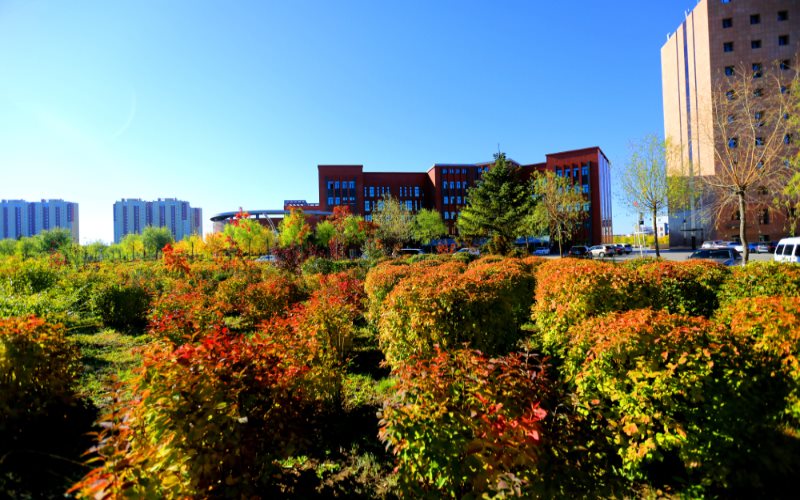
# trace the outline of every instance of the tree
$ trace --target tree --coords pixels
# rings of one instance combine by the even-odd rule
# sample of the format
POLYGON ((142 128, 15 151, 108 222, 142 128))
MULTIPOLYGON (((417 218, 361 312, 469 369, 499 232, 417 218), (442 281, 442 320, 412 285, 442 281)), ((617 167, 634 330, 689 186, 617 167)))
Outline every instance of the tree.
POLYGON ((447 228, 438 211, 426 209, 422 209, 413 217, 412 233, 414 238, 423 244, 430 244, 432 240, 441 237, 447 233, 447 228))
POLYGON ((279 233, 278 240, 281 247, 303 247, 312 235, 312 229, 306 220, 306 216, 302 209, 292 209, 289 214, 282 219, 279 225, 279 233))
POLYGON ((143 231, 141 239, 144 250, 150 254, 157 258, 160 251, 168 244, 173 242, 173 238, 172 234, 168 228, 164 227, 146 226, 143 231))
POLYGON ((389 195, 386 195, 376 203, 377 207, 373 212, 373 221, 376 226, 376 237, 380 242, 385 251, 394 255, 401 249, 404 244, 412 239, 412 215, 405 205, 389 195))
POLYGON ((55 228, 51 230, 45 230, 36 236, 36 242, 38 247, 38 251, 42 253, 50 253, 58 251, 64 251, 72 242, 72 233, 68 229, 60 228, 55 228))
MULTIPOLYGON (((623 201, 634 210, 649 214, 652 220, 653 234, 658 234, 657 227, 657 218, 659 214, 663 214, 669 206, 675 207, 683 197, 683 193, 677 182, 680 176, 672 177, 677 181, 671 182, 671 178, 667 176, 667 167, 668 155, 674 154, 674 149, 667 142, 654 135, 648 135, 643 140, 630 144, 630 155, 621 173, 621 184, 623 201), (675 203, 670 202, 675 199, 675 203)), ((660 248, 657 237, 655 243, 656 256, 660 258, 660 248)))
POLYGON ((582 208, 586 201, 582 193, 576 189, 569 177, 556 176, 553 172, 537 172, 534 176, 532 184, 535 207, 527 219, 527 227, 539 234, 546 233, 550 235, 551 240, 557 241, 559 246, 559 254, 563 255, 562 243, 569 240, 579 226, 585 219, 585 213, 582 208))
POLYGON ((108 248, 106 244, 101 241, 97 240, 86 245, 86 255, 93 261, 99 261, 103 259, 104 255, 108 248))
POLYGON ((123 237, 120 243, 121 247, 131 260, 135 259, 138 254, 143 254, 144 248, 141 234, 129 233, 123 237))
POLYGON ((494 166, 484 173, 480 181, 473 187, 468 190, 466 205, 460 214, 457 223, 459 232, 462 238, 470 239, 479 238, 490 238, 488 248, 491 253, 508 254, 512 248, 514 240, 523 233, 527 217, 533 212, 534 204, 529 184, 523 181, 521 169, 508 161, 504 153, 494 154, 495 161, 494 166))
POLYGON ((31 237, 23 237, 16 241, 15 249, 16 255, 20 257, 24 260, 33 255, 37 250, 38 245, 36 239, 31 237))
POLYGON ((704 131, 711 139, 715 160, 715 174, 703 177, 703 182, 712 195, 713 211, 718 221, 726 214, 732 211, 739 216, 739 236, 743 249, 743 266, 748 262, 749 252, 746 232, 748 207, 757 206, 759 199, 755 195, 759 192, 774 193, 781 192, 789 179, 790 173, 784 162, 787 157, 787 147, 791 141, 789 117, 790 108, 789 93, 784 91, 786 83, 779 78, 783 70, 776 68, 768 73, 759 65, 753 65, 752 69, 742 66, 736 69, 733 76, 720 78, 720 84, 712 91, 712 107, 713 129, 704 131))
MULTIPOLYGON (((791 168, 792 176, 781 194, 772 201, 779 210, 783 210, 786 215, 786 231, 791 236, 796 236, 800 222, 800 149, 795 148, 794 155, 791 151, 785 160, 791 168)), ((791 89, 791 97, 789 101, 790 111, 789 125, 791 130, 790 134, 794 137, 800 137, 800 81, 796 77, 791 89)))
POLYGON ((15 253, 17 241, 16 240, 8 238, 9 239, 0 239, 0 255, 9 256, 16 254, 15 253))
POLYGON ((336 229, 330 220, 325 220, 318 223, 315 229, 314 238, 315 244, 321 249, 328 249, 336 234, 336 229))
POLYGON ((193 258, 197 255, 202 255, 205 251, 205 244, 201 236, 197 234, 193 234, 188 237, 184 238, 172 246, 176 251, 193 258))
POLYGON ((271 231, 262 225, 256 220, 248 217, 248 214, 242 213, 243 217, 237 218, 225 226, 224 230, 224 234, 230 237, 239 249, 247 254, 248 256, 253 254, 262 255, 269 252, 270 247, 274 245, 274 236, 271 231))

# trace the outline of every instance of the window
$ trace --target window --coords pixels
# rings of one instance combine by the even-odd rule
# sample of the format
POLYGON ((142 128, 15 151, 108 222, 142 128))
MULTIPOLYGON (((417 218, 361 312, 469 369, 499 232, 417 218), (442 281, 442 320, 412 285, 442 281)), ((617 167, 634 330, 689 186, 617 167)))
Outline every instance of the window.
POLYGON ((463 197, 459 196, 457 198, 457 204, 462 204, 462 198, 463 197))
POLYGON ((781 46, 788 46, 789 44, 789 35, 780 35, 778 38, 778 45, 781 46))
POLYGON ((788 11, 779 11, 777 15, 777 20, 780 21, 784 21, 788 20, 788 11))
POLYGON ((770 222, 769 211, 766 207, 759 211, 758 218, 758 223, 761 225, 768 225, 770 222))
POLYGON ((420 187, 416 186, 414 188, 414 195, 415 197, 419 197, 419 188, 420 187))
POLYGON ((444 218, 445 220, 449 220, 449 212, 445 211, 444 214, 444 218))
POLYGON ((587 181, 588 180, 589 172, 589 165, 583 165, 582 168, 581 174, 584 181, 587 181))
POLYGON ((728 141, 728 147, 731 148, 736 148, 738 144, 738 138, 734 138, 736 137, 732 138, 729 138, 728 141))
POLYGON ((727 4, 731 2, 731 0, 721 0, 722 5, 723 4, 727 4))
POLYGON ((724 42, 723 45, 723 51, 726 52, 733 52, 734 48, 733 49, 734 45, 733 42, 724 42))
POLYGON ((753 77, 754 79, 763 77, 762 63, 753 63, 752 66, 753 73, 753 77))
POLYGON ((340 185, 339 181, 335 181, 334 185, 334 189, 339 189, 340 185))
POLYGON ((365 205, 364 208, 366 212, 370 211, 370 201, 368 200, 365 201, 365 205))
POLYGON ((784 138, 784 144, 788 145, 792 143, 792 135, 790 134, 786 134, 784 138))
POLYGON ((730 125, 731 124, 735 121, 735 115, 732 114, 727 116, 727 121, 730 125))
POLYGON ((374 186, 370 186, 369 189, 369 196, 371 197, 375 197, 374 186))
POLYGON ((789 70, 790 68, 790 60, 786 59, 787 60, 782 60, 780 63, 780 69, 783 70, 789 70))
POLYGON ((734 90, 730 90, 725 93, 727 100, 734 100, 736 96, 734 90))
POLYGON ((445 175, 449 172, 448 171, 447 169, 443 169, 442 172, 443 175, 445 175))
POLYGON ((726 66, 724 71, 726 76, 734 76, 735 72, 734 66, 726 66))
POLYGON ((763 96, 763 89, 759 88, 758 88, 753 91, 753 96, 755 97, 759 97, 763 96))
POLYGON ((755 125, 758 127, 763 127, 765 123, 764 123, 763 119, 764 113, 763 111, 759 111, 754 113, 755 125))
POLYGON ((751 48, 754 49, 760 49, 761 47, 761 40, 752 40, 751 43, 751 48))
POLYGON ((334 201, 333 197, 329 197, 328 196, 327 201, 328 206, 332 206, 334 205, 334 201))
POLYGON ((733 18, 726 18, 722 20, 722 25, 723 29, 731 28, 733 26, 732 19, 733 18))
POLYGON ((351 189, 355 189, 355 181, 349 181, 349 188, 351 189))
POLYGON ((586 194, 587 193, 589 193, 589 185, 587 184, 583 184, 582 188, 582 192, 586 194))
POLYGON ((443 199, 444 204, 449 204, 449 198, 448 196, 444 196, 443 199))
POLYGON ((756 136, 755 141, 756 146, 764 146, 764 141, 763 137, 757 137, 756 136))
POLYGON ((760 24, 760 15, 758 14, 752 14, 754 15, 750 15, 750 24, 753 25, 760 24))
POLYGON ((406 200, 406 208, 408 211, 412 211, 413 209, 413 205, 411 200, 406 200))

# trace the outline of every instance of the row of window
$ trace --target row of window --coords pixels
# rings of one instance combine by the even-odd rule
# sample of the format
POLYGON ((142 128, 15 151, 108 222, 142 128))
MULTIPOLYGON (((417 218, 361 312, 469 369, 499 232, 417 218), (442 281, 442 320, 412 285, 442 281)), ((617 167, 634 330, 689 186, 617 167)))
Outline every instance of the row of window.
MULTIPOLYGON (((365 200, 364 204, 364 208, 365 212, 369 212, 373 210, 382 210, 384 206, 383 200, 379 200, 372 202, 369 200, 365 200)), ((420 209, 420 205, 419 200, 407 200, 403 201, 399 201, 406 206, 404 207, 409 211, 417 211, 420 209)))
POLYGON ((346 204, 355 204, 356 200, 355 196, 350 196, 340 197, 328 197, 327 202, 328 206, 336 206, 346 204))
MULTIPOLYGON (((467 172, 467 168, 442 168, 442 175, 456 175, 460 174, 465 176, 467 172)), ((486 167, 479 167, 478 172, 482 172, 489 169, 486 167)))
MULTIPOLYGON (((730 149, 737 148, 739 144, 739 140, 738 137, 733 137, 728 139, 728 146, 730 149)), ((765 142, 764 137, 755 137, 755 146, 764 146, 765 142)), ((786 134, 783 139, 783 143, 787 145, 792 143, 792 134, 786 134)))
MULTIPOLYGON (((778 46, 789 46, 789 35, 778 35, 778 46)), ((729 53, 734 51, 734 41, 723 42, 723 52, 729 53)), ((762 48, 762 40, 758 39, 753 39, 755 40, 751 40, 751 49, 758 49, 762 48)))
POLYGON ((327 187, 328 191, 343 189, 355 189, 355 184, 356 184, 354 180, 348 181, 340 181, 327 181, 327 187))
MULTIPOLYGON (((571 169, 571 171, 569 167, 560 168, 562 167, 555 167, 555 175, 560 176, 569 177, 571 172, 573 177, 576 178, 578 177, 579 168, 575 167, 571 169)), ((582 176, 584 183, 588 182, 589 174, 589 165, 584 165, 580 167, 581 178, 582 176)))
MULTIPOLYGON (((733 90, 728 90, 725 94, 728 100, 734 100, 736 97, 736 92, 733 90)), ((753 90, 753 97, 762 97, 764 93, 763 88, 757 88, 753 90)), ((781 86, 780 90, 782 94, 785 94, 791 91, 787 86, 781 86)))
POLYGON ((444 196, 443 198, 443 202, 445 205, 452 204, 462 205, 462 196, 444 196))
MULTIPOLYGON (((780 22, 787 21, 789 18, 788 11, 777 11, 777 21, 780 22)), ((761 14, 751 14, 749 18, 751 25, 757 25, 761 23, 761 14)), ((733 18, 722 18, 722 28, 724 29, 733 28, 733 18)))

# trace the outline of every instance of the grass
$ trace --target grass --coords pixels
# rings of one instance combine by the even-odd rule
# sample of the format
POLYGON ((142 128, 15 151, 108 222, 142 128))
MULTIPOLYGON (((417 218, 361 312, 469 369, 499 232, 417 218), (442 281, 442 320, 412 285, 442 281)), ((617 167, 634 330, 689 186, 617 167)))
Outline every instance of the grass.
POLYGON ((122 333, 109 328, 91 332, 74 333, 69 337, 80 349, 84 370, 79 383, 79 391, 81 395, 88 398, 99 408, 103 408, 111 401, 111 393, 117 380, 124 380, 130 376, 133 369, 138 366, 141 359, 138 348, 145 345, 150 341, 151 337, 145 333, 137 334, 122 333))

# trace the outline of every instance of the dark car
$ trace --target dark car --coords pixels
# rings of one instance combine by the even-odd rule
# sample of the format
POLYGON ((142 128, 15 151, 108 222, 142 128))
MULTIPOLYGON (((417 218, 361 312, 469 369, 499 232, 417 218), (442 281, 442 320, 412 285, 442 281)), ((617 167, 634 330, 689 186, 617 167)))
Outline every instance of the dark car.
POLYGON ((572 246, 569 250, 567 255, 571 257, 576 257, 583 258, 587 257, 588 253, 588 247, 584 246, 572 246))
POLYGON ((617 255, 622 255, 625 253, 625 249, 623 245, 621 244, 614 244, 615 251, 617 255))
POLYGON ((687 259, 701 259, 710 260, 727 266, 736 265, 741 258, 741 256, 738 251, 732 248, 722 248, 718 249, 703 249, 693 252, 687 259))
POLYGON ((633 249, 631 244, 625 244, 624 246, 624 250, 625 254, 630 254, 632 253, 633 249))

